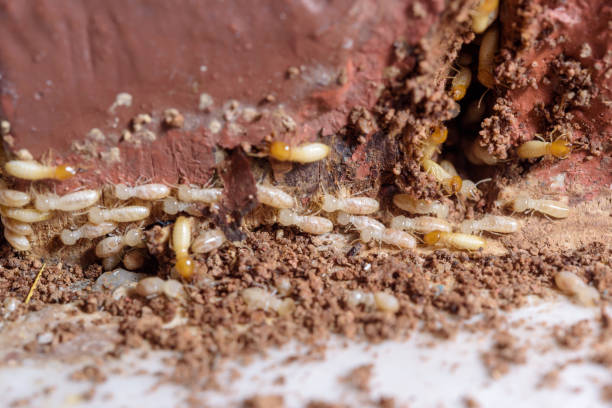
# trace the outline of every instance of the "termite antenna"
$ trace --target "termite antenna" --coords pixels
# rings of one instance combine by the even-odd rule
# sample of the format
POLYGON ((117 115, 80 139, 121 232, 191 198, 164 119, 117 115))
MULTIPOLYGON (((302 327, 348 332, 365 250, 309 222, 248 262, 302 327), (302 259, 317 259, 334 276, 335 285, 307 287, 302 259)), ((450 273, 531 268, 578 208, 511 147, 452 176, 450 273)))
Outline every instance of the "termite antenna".
POLYGON ((480 98, 479 99, 477 107, 480 111, 481 104, 484 98, 487 93, 491 88, 487 88, 480 98))
POLYGON ((477 186, 482 183, 492 181, 492 178, 487 178, 483 179, 475 183, 475 186, 477 186))

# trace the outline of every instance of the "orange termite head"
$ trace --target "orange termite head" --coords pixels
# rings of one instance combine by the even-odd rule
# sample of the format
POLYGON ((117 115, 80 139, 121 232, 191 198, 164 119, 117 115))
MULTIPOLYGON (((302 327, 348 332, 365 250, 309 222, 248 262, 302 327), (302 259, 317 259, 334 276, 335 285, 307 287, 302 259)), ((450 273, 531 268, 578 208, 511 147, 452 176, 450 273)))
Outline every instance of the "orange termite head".
POLYGON ((77 171, 74 167, 67 165, 61 165, 56 167, 55 174, 55 178, 58 180, 65 180, 70 178, 76 175, 77 171))
POLYGON ((192 277, 194 270, 194 264, 193 260, 189 257, 182 257, 178 259, 175 265, 176 269, 183 278, 188 280, 192 277))
POLYGON ((291 150, 290 146, 285 143, 281 141, 275 141, 270 144, 269 156, 277 160, 282 161, 288 161, 291 156, 291 150))
POLYGON ((454 85, 450 91, 450 95, 453 100, 457 101, 461 100, 465 96, 467 91, 467 87, 463 85, 454 85))
POLYGON ((451 192, 451 194, 456 194, 461 191, 462 185, 462 180, 460 176, 452 176, 448 181, 448 187, 451 192))
POLYGON ((436 144, 441 144, 445 142, 447 138, 448 133, 448 129, 444 126, 436 126, 430 138, 431 141, 436 144))
POLYGON ((425 243, 431 246, 435 245, 439 240, 440 240, 442 232, 438 230, 434 230, 424 235, 423 239, 424 239, 425 243))
POLYGON ((549 149, 551 155, 558 158, 564 158, 568 156, 571 152, 572 148, 572 144, 564 138, 559 138, 550 144, 549 149))

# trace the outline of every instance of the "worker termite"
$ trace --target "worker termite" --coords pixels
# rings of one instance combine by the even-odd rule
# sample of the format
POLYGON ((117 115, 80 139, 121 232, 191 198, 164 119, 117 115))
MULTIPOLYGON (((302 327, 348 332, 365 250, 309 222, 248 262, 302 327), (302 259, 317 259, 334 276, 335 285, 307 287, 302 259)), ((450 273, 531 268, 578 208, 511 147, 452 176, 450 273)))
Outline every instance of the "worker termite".
POLYGON ((145 297, 154 297, 163 294, 169 298, 182 298, 186 296, 182 283, 173 279, 164 280, 158 277, 149 277, 139 280, 134 290, 139 295, 145 297))
POLYGON ((241 295, 248 307, 252 309, 272 310, 276 312, 281 316, 290 314, 294 308, 294 302, 290 297, 282 300, 268 291, 264 289, 256 287, 252 287, 242 290, 241 295))
POLYGON ((508 234, 516 232, 519 230, 520 226, 518 221, 510 217, 505 216, 489 215, 489 214, 477 220, 465 220, 460 225, 460 232, 467 234, 474 234, 483 231, 508 234))
POLYGON ((91 208, 88 213, 88 218, 91 223, 95 224, 99 224, 103 222, 109 222, 109 221, 121 223, 139 221, 147 218, 150 214, 150 208, 143 206, 128 206, 124 207, 120 207, 111 209, 91 208))
POLYGON ((417 199, 407 194, 396 194, 393 198, 394 205, 403 210, 415 214, 433 214, 440 218, 445 218, 449 215, 449 210, 448 206, 438 201, 430 201, 417 199))
POLYGON ((28 251, 32 248, 28 238, 23 235, 16 234, 12 231, 8 229, 4 229, 4 236, 7 242, 15 249, 19 251, 28 251))
POLYGON ((431 135, 424 141, 421 149, 422 155, 422 160, 429 159, 438 151, 439 146, 445 142, 447 138, 448 133, 448 129, 444 126, 436 126, 433 131, 431 135))
POLYGON ((386 228, 382 230, 367 228, 361 231, 360 236, 361 241, 368 243, 373 240, 404 249, 415 248, 417 243, 416 239, 411 235, 403 231, 390 228, 386 228))
POLYGON ((43 165, 35 161, 13 160, 5 163, 5 171, 11 176, 22 179, 29 180, 54 179, 62 181, 72 177, 77 173, 76 169, 69 165, 49 166, 43 165))
POLYGON ((70 193, 63 196, 58 196, 54 194, 40 194, 35 197, 34 205, 37 210, 42 211, 60 210, 65 212, 82 210, 95 204, 100 199, 100 192, 96 190, 82 190, 76 192, 70 193))
POLYGON ((423 216, 414 218, 408 218, 404 216, 396 216, 391 220, 390 227, 394 229, 414 231, 420 233, 426 233, 437 230, 448 232, 452 231, 452 225, 446 220, 439 218, 427 216, 423 216))
POLYGON ((430 159, 425 159, 420 162, 426 172, 434 177, 438 183, 440 183, 449 194, 455 194, 461 191, 462 185, 462 178, 456 175, 453 176, 448 173, 437 163, 430 159))
POLYGON ((118 253, 126 246, 133 247, 143 247, 145 243, 144 240, 144 235, 141 229, 135 228, 127 231, 124 235, 111 236, 102 240, 96 245, 95 252, 96 256, 100 258, 105 258, 118 253))
POLYGON ((497 17, 499 13, 499 0, 481 0, 475 9, 473 13, 472 20, 472 27, 473 31, 477 34, 483 33, 493 22, 497 17))
POLYGON ((261 203, 271 207, 282 209, 294 208, 295 203, 294 198, 280 189, 275 187, 259 184, 255 187, 257 187, 257 200, 261 203))
POLYGON ((443 246, 463 250, 474 251, 485 247, 485 240, 480 237, 473 235, 461 233, 446 232, 437 230, 428 233, 424 235, 424 239, 425 243, 431 246, 443 246))
POLYGON ((322 197, 322 202, 321 207, 323 211, 330 212, 341 211, 348 214, 359 215, 371 214, 379 210, 379 202, 373 198, 365 197, 335 197, 329 194, 324 194, 322 197))
POLYGON ((103 222, 99 224, 86 224, 75 230, 64 229, 60 234, 60 239, 64 245, 73 245, 80 239, 94 239, 110 233, 115 230, 116 224, 108 222, 103 222))
POLYGON ((498 48, 499 41, 498 37, 499 33, 497 28, 493 27, 488 30, 483 36, 479 51, 478 70, 477 78, 481 84, 488 88, 493 88, 495 84, 494 75, 494 67, 495 65, 494 58, 498 48))
POLYGON ((569 207, 566 205, 558 201, 542 199, 532 199, 527 194, 523 193, 517 196, 510 204, 514 212, 529 212, 536 211, 555 218, 567 218, 569 215, 569 207))
POLYGON ((172 232, 172 245, 176 258, 176 263, 175 267, 177 271, 183 278, 188 279, 192 277, 194 270, 194 264, 189 254, 189 249, 191 245, 191 238, 193 222, 192 218, 181 216, 179 216, 175 222, 172 232))
POLYGON ((468 88, 471 82, 472 74, 471 70, 467 67, 461 67, 453 79, 451 83, 450 95, 453 100, 458 101, 462 99, 466 94, 468 88))
POLYGON ((27 223, 20 222, 9 218, 2 217, 2 223, 6 229, 12 231, 14 234, 27 236, 33 234, 33 230, 31 226, 27 223))
POLYGON ((337 220, 340 225, 345 225, 352 224, 357 230, 362 231, 367 229, 374 230, 381 232, 385 230, 385 225, 375 219, 370 217, 364 216, 351 215, 346 213, 338 213, 337 220))
POLYGON ((595 288, 590 286, 574 273, 567 271, 561 271, 554 276, 555 283, 560 290, 567 295, 572 297, 579 303, 585 306, 595 306, 598 302, 600 298, 599 292, 595 288))
POLYGON ((210 204, 215 203, 219 201, 222 195, 222 189, 216 188, 199 188, 186 185, 180 185, 178 189, 178 200, 185 202, 201 202, 210 204))
POLYGON ((330 232, 333 230, 333 224, 329 219, 318 216, 306 216, 300 215, 288 209, 280 209, 277 219, 280 224, 284 226, 295 226, 299 229, 307 233, 318 235, 330 232))
POLYGON ((3 217, 8 218, 25 223, 34 223, 44 221, 49 219, 52 213, 48 212, 41 212, 35 209, 27 208, 14 208, 0 207, 0 213, 3 217))
POLYGON ((135 197, 140 199, 149 201, 162 199, 170 195, 170 188, 163 184, 148 184, 131 187, 124 184, 118 184, 114 186, 115 196, 120 200, 127 200, 135 197))
POLYGON ((330 154, 330 147, 321 143, 306 143, 296 147, 292 147, 281 141, 275 141, 271 143, 269 151, 269 156, 279 161, 288 161, 302 163, 301 164, 315 162, 324 159, 330 154))
POLYGON ((2 188, 0 191, 0 205, 7 207, 22 207, 26 205, 30 202, 31 198, 29 194, 16 190, 2 188))
POLYGON ((396 297, 388 293, 380 291, 373 293, 356 290, 348 292, 347 298, 347 302, 350 306, 355 307, 363 305, 367 308, 376 308, 382 311, 394 313, 399 310, 399 303, 396 297))
POLYGON ((559 138, 552 142, 547 142, 534 140, 523 143, 517 150, 518 157, 522 159, 527 159, 538 158, 544 156, 551 156, 562 159, 567 157, 571 153, 572 147, 571 143, 563 138, 559 138))
POLYGON ((211 251, 220 247, 226 240, 225 234, 221 230, 217 229, 203 231, 199 236, 194 239, 191 245, 191 251, 194 253, 207 253, 211 251))
POLYGON ((126 269, 131 271, 140 269, 145 264, 146 256, 144 250, 140 249, 134 249, 129 251, 123 256, 122 261, 123 265, 126 269))
MULTIPOLYGON (((477 188, 478 184, 492 180, 489 178, 487 179, 483 179, 476 183, 472 182, 471 180, 463 179, 461 184, 461 188, 458 194, 465 198, 476 201, 480 198, 480 190, 477 188)), ((459 176, 455 168, 451 162, 447 160, 442 160, 439 165, 448 173, 453 176, 459 176)))
POLYGON ((165 213, 170 215, 174 215, 180 212, 184 212, 190 215, 198 217, 204 216, 198 204, 193 202, 187 203, 177 200, 173 197, 166 197, 163 201, 162 208, 165 213))

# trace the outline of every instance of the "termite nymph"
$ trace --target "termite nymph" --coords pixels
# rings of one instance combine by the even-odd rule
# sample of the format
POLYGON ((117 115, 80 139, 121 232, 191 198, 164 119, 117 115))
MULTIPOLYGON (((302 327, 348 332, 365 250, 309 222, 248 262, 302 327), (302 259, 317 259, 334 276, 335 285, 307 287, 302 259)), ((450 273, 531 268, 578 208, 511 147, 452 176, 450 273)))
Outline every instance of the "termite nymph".
POLYGON ((165 213, 171 215, 175 215, 180 212, 184 212, 190 215, 194 216, 199 217, 203 216, 203 212, 199 207, 197 203, 193 202, 186 203, 178 200, 173 197, 166 197, 163 201, 162 208, 165 213))
POLYGON ((473 31, 477 34, 483 33, 493 22, 497 17, 499 13, 499 0, 482 0, 475 9, 473 13, 472 20, 472 27, 473 31))
POLYGON ((30 251, 31 247, 29 240, 26 236, 16 234, 12 231, 8 229, 4 229, 4 236, 7 242, 14 248, 19 251, 30 251))
POLYGON ((269 156, 278 161, 288 161, 302 163, 302 164, 315 162, 326 158, 330 152, 330 147, 321 143, 306 143, 296 147, 292 147, 285 143, 280 141, 275 141, 270 144, 269 156))
POLYGON ((498 48, 499 40, 499 34, 498 29, 494 27, 489 29, 483 36, 479 51, 478 70, 477 78, 481 84, 488 88, 493 88, 495 84, 493 69, 494 71, 494 58, 498 48))
POLYGON ((194 271, 194 264, 189 254, 189 249, 191 245, 191 238, 193 222, 193 219, 185 216, 179 216, 175 222, 172 232, 172 244, 176 259, 176 263, 175 267, 178 273, 185 279, 191 279, 194 271))
POLYGON ((517 155, 522 159, 529 159, 538 158, 544 156, 551 156, 562 159, 567 157, 571 152, 572 148, 572 144, 568 141, 562 138, 559 138, 552 142, 547 142, 534 140, 523 143, 517 150, 517 155))
POLYGON ((257 190, 257 200, 261 203, 268 206, 281 209, 286 208, 293 208, 295 204, 294 198, 280 189, 275 187, 259 184, 256 186, 257 190))
POLYGON ((3 217, 8 218, 25 223, 33 223, 40 222, 48 220, 51 216, 51 212, 41 212, 35 209, 27 208, 12 208, 0 207, 0 213, 3 217))
POLYGON ((247 305, 252 309, 273 310, 282 316, 290 314, 294 308, 294 302, 290 297, 282 300, 265 289, 256 287, 252 287, 242 290, 241 295, 247 305))
POLYGON ((594 306, 599 302, 600 296, 598 291, 594 287, 590 286, 574 273, 567 271, 561 271, 554 276, 555 283, 559 289, 567 295, 572 297, 579 303, 585 306, 594 306))
POLYGON ((537 211, 555 218, 567 218, 569 215, 569 207, 566 205, 558 201, 542 199, 532 199, 526 194, 519 194, 511 203, 512 211, 519 212, 537 211))
POLYGON ((170 188, 163 184, 148 184, 131 187, 124 184, 118 184, 114 186, 115 196, 120 200, 127 200, 135 197, 144 200, 152 201, 164 198, 170 195, 170 188))
POLYGON ((427 216, 423 216, 414 218, 408 218, 404 216, 396 216, 391 221, 390 225, 392 229, 414 231, 420 233, 426 233, 437 230, 448 232, 452 231, 452 225, 447 220, 439 218, 427 216))
POLYGON ((29 194, 16 190, 2 188, 0 191, 0 205, 7 207, 22 207, 26 205, 30 202, 31 198, 29 194))
POLYGON ((32 180, 53 179, 62 181, 72 177, 77 173, 77 170, 71 166, 67 165, 51 166, 45 166, 35 161, 15 160, 5 163, 5 169, 8 174, 14 177, 26 180, 32 180))
POLYGON ((116 227, 116 224, 108 222, 103 222, 99 224, 86 224, 75 230, 64 229, 60 234, 60 239, 64 245, 73 245, 80 239, 94 239, 110 233, 114 231, 116 227))
POLYGON ((386 227, 379 221, 375 219, 370 217, 364 216, 351 215, 346 213, 338 213, 337 220, 340 225, 345 225, 352 224, 357 230, 362 231, 368 229, 376 230, 380 232, 384 231, 386 227))
POLYGON ((111 209, 91 208, 88 213, 89 222, 96 224, 109 221, 122 223, 139 221, 147 218, 150 214, 150 208, 143 206, 128 206, 124 207, 120 207, 111 209))
POLYGON ((28 235, 33 235, 34 232, 30 224, 17 221, 13 219, 7 218, 2 217, 1 221, 5 229, 13 232, 14 234, 19 235, 27 236, 28 235))
POLYGON ((138 228, 134 228, 127 231, 124 235, 111 236, 102 240, 96 245, 95 252, 96 256, 100 258, 105 258, 118 253, 126 246, 133 247, 144 247, 144 236, 142 231, 138 228))
POLYGON ((481 146, 480 142, 480 138, 478 138, 468 145, 464 151, 466 157, 472 164, 481 165, 496 165, 501 161, 497 157, 489 153, 487 149, 481 146))
POLYGON ((507 234, 517 232, 520 227, 519 222, 513 218, 505 216, 491 215, 488 214, 477 220, 464 220, 460 226, 461 233, 473 234, 484 231, 507 234))
POLYGON ((191 251, 197 254, 210 252, 215 249, 219 248, 226 240, 225 234, 219 229, 214 229, 212 230, 204 231, 197 237, 193 241, 191 245, 191 251))
POLYGON ((458 101, 462 99, 466 94, 468 88, 471 82, 472 74, 471 70, 467 67, 461 67, 458 72, 452 80, 451 85, 450 95, 453 100, 458 101))
POLYGON ((446 218, 449 213, 449 209, 447 205, 437 201, 429 201, 415 198, 407 194, 396 194, 393 198, 394 205, 403 210, 415 214, 434 214, 439 218, 446 218))
POLYGON ((366 197, 350 197, 346 198, 340 197, 335 197, 329 194, 324 194, 322 197, 321 209, 326 212, 332 212, 341 211, 348 214, 361 215, 370 214, 378 211, 379 207, 378 201, 372 198, 366 197))
POLYGON ((95 204, 100 199, 100 192, 96 190, 82 190, 76 192, 70 193, 63 196, 58 196, 54 194, 40 194, 35 197, 34 205, 37 210, 42 211, 60 210, 65 212, 82 210, 95 204))
POLYGON ((194 187, 186 185, 180 185, 178 189, 178 200, 185 202, 201 202, 209 204, 216 203, 221 199, 222 193, 222 189, 216 188, 202 188, 194 187))
POLYGON ((300 215, 288 209, 281 209, 278 214, 277 218, 279 223, 284 226, 294 226, 303 231, 311 234, 318 235, 330 232, 333 230, 333 223, 327 218, 316 216, 306 216, 300 215))
MULTIPOLYGON (((462 179, 461 187, 458 194, 468 199, 475 201, 479 199, 480 195, 480 190, 476 187, 481 183, 492 179, 484 179, 476 183, 466 179, 462 179)), ((449 160, 443 160, 438 164, 452 176, 459 176, 454 166, 449 160)))
POLYGON ((382 231, 375 229, 367 228, 361 231, 360 236, 361 241, 366 242, 373 240, 404 249, 415 248, 417 243, 416 239, 411 235, 403 231, 390 228, 386 228, 382 231))
POLYGON ((440 246, 449 247, 462 250, 475 251, 485 247, 485 240, 480 237, 473 235, 461 233, 446 232, 437 230, 424 234, 423 238, 426 244, 433 246, 439 245, 440 246))
POLYGON ((425 140, 421 149, 422 155, 422 160, 429 159, 438 151, 440 145, 446 141, 448 133, 448 129, 444 126, 436 126, 433 131, 431 135, 425 140))

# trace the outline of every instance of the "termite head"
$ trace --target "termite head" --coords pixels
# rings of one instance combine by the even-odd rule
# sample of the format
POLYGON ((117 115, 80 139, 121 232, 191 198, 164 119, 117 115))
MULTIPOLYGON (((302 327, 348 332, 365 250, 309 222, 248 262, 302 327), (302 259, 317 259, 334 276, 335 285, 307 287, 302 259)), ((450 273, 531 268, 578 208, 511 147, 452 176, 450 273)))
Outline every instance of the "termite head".
POLYGON ((564 158, 568 156, 571 152, 572 148, 572 144, 564 138, 559 138, 550 144, 550 153, 557 158, 564 158))
POLYGON ((462 188, 462 180, 460 176, 454 175, 456 176, 452 176, 447 182, 448 184, 447 186, 450 191, 451 194, 456 194, 460 192, 462 188))
POLYGON ((436 126, 430 138, 431 141, 436 144, 441 144, 445 142, 447 138, 448 133, 448 129, 444 126, 436 126))
POLYGON ((513 210, 517 212, 524 212, 528 210, 529 210, 529 204, 530 198, 526 195, 520 195, 515 198, 515 199, 513 203, 513 210))
POLYGON ((59 165, 61 166, 57 166, 55 173, 55 178, 58 180, 62 180, 62 181, 70 178, 76 175, 77 171, 74 167, 67 165, 59 165))
POLYGON ((291 150, 290 146, 285 143, 281 141, 275 141, 270 144, 269 156, 277 160, 282 161, 288 161, 291 156, 291 150))
POLYGON ((333 212, 337 210, 337 204, 338 200, 336 198, 329 194, 323 194, 321 203, 322 201, 321 207, 324 211, 329 212, 333 212))
POLYGON ((193 276, 194 268, 194 264, 193 260, 189 257, 180 257, 177 261, 175 266, 178 273, 185 279, 189 279, 193 276))
POLYGON ((455 85, 454 85, 450 91, 450 95, 453 100, 457 101, 461 100, 465 96, 467 91, 467 87, 463 85, 459 84, 455 85))
POLYGON ((441 231, 437 230, 434 230, 424 235, 423 240, 424 238, 425 243, 431 246, 435 245, 440 239, 441 237, 441 231))

